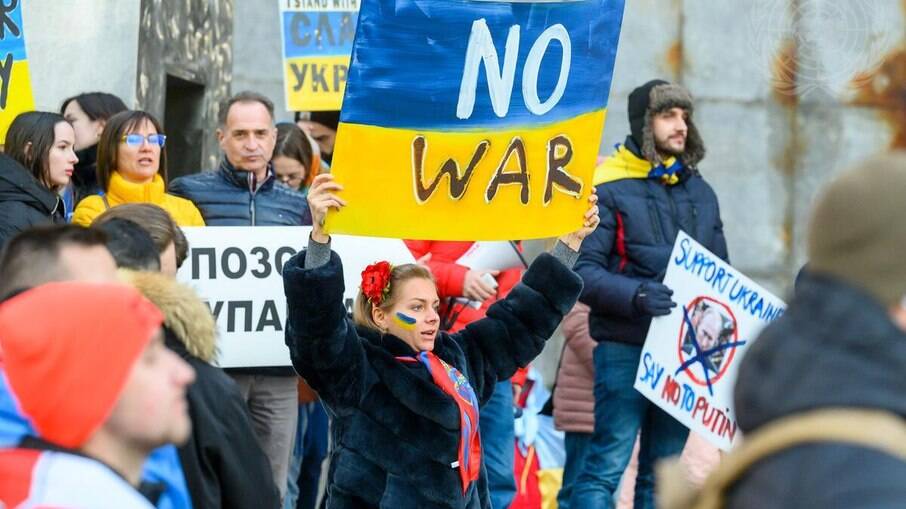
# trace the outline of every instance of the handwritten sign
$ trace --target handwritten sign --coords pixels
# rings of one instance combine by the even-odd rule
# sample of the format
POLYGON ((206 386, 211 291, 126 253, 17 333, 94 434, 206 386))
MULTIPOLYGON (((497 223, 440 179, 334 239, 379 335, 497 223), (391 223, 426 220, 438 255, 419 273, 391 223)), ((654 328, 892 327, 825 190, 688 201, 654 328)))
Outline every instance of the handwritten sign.
POLYGON ((284 82, 287 110, 292 111, 307 111, 340 110, 345 89, 360 0, 279 0, 282 29, 284 82))
POLYGON ((25 33, 22 15, 22 1, 13 1, 8 3, 0 1, 0 141, 5 140, 7 131, 14 118, 21 113, 34 110, 34 102, 25 45, 25 33))
POLYGON ((580 228, 603 126, 623 12, 624 0, 586 0, 534 2, 465 2, 461 0, 373 0, 362 5, 332 167, 349 206, 328 216, 327 229, 349 234, 436 240, 507 240, 556 236, 580 228))
MULTIPOLYGON (((305 247, 311 227, 205 227, 183 229, 191 248, 190 255, 178 273, 179 280, 195 288, 215 316, 219 333, 219 366, 226 367, 286 366, 291 364, 285 341, 286 303, 282 277, 283 267, 297 251, 305 247)), ((413 258, 403 241, 397 240, 333 236, 331 248, 340 255, 344 266, 345 302, 350 311, 360 283, 361 270, 378 260, 387 260, 394 264, 411 263, 413 258)))
POLYGON ((672 314, 652 320, 638 371, 635 388, 682 423, 721 449, 729 450, 739 438, 733 407, 733 389, 739 364, 746 351, 763 327, 783 314, 785 303, 703 247, 685 233, 680 231, 673 249, 664 281, 674 292, 673 299, 679 304, 672 314))

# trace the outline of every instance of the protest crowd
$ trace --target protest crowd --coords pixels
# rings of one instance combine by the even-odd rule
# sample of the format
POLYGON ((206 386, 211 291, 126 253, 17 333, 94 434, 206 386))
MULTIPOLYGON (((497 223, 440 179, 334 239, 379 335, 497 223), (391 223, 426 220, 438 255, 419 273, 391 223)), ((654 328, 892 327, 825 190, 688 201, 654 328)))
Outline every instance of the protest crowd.
MULTIPOLYGON (((254 91, 237 92, 219 105, 216 133, 222 156, 217 166, 170 179, 166 147, 180 130, 106 92, 85 91, 63 101, 58 111, 21 112, 9 125, 0 159, 0 508, 418 508, 480 509, 714 508, 906 508, 906 257, 906 154, 893 151, 858 163, 826 185, 810 213, 806 263, 797 276, 784 308, 757 309, 755 288, 719 275, 732 261, 719 205, 733 196, 719 196, 708 182, 707 143, 696 126, 694 91, 661 79, 642 79, 627 100, 629 127, 624 140, 596 162, 573 229, 546 243, 547 251, 529 258, 520 238, 498 243, 513 261, 482 266, 467 262, 484 240, 400 239, 413 264, 373 260, 356 279, 355 300, 345 299, 351 265, 331 231, 331 217, 357 209, 344 180, 332 173, 341 115, 335 111, 298 115, 295 122, 277 122, 273 99, 254 91), (273 264, 283 284, 271 290, 287 298, 276 325, 286 364, 219 367, 223 315, 181 276, 192 259, 194 232, 222 227, 294 227, 293 254, 273 264), (715 296, 689 301, 667 275, 682 264, 740 305, 731 309, 715 296), (672 315, 682 326, 669 351, 685 363, 677 368, 654 365, 649 334, 672 315), (543 380, 532 364, 558 330, 565 338, 554 380, 543 380), (715 391, 733 369, 732 412, 701 395, 715 391), (743 337, 741 312, 764 322, 756 337, 743 337), (701 374, 706 380, 695 386, 678 382, 685 372, 701 374), (681 246, 691 261, 676 261, 681 246), (655 398, 638 387, 649 382, 655 398), (678 419, 674 406, 694 422, 678 419)), ((499 173, 504 184, 520 184, 503 160, 499 173)))

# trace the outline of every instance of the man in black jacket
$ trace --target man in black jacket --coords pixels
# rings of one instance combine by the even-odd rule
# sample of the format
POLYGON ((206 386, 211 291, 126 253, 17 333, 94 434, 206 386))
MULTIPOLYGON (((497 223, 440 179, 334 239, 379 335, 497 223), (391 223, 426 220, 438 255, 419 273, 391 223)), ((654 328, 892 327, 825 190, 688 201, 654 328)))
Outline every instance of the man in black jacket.
MULTIPOLYGON (((796 291, 786 313, 762 332, 741 363, 734 396, 739 427, 747 435, 783 418, 821 410, 851 408, 882 411, 903 423, 906 416, 906 266, 906 222, 902 221, 906 211, 906 155, 901 154, 873 158, 837 179, 820 198, 812 216, 808 236, 808 266, 797 280, 796 291)), ((789 448, 753 465, 730 492, 726 507, 736 509, 761 508, 788 509, 804 507, 894 509, 906 505, 906 462, 880 450, 852 445, 816 442, 789 448)))
POLYGON ((661 458, 681 453, 689 431, 672 417, 649 402, 632 387, 652 316, 668 315, 676 304, 671 300, 672 290, 662 283, 677 232, 681 229, 726 261, 727 252, 716 195, 697 170, 697 164, 705 155, 704 145, 692 120, 693 105, 691 96, 683 87, 655 79, 634 90, 629 97, 630 136, 595 172, 594 181, 601 211, 601 222, 595 232, 584 241, 576 267, 585 284, 580 300, 590 306, 589 324, 591 336, 599 343, 595 350, 595 429, 587 444, 573 444, 567 449, 584 452, 583 468, 576 479, 568 507, 574 509, 614 507, 613 495, 632 453, 637 434, 641 433, 635 503, 637 509, 654 508, 654 463, 661 458))
POLYGON ((216 326, 209 310, 191 289, 158 272, 126 272, 122 276, 160 309, 166 318, 164 330, 166 347, 176 353, 194 368, 197 380, 187 390, 188 410, 193 422, 193 429, 188 442, 179 448, 179 455, 194 506, 226 509, 254 507, 274 509, 280 507, 278 490, 272 481, 271 467, 267 457, 258 443, 245 401, 236 383, 219 368, 212 364, 216 356, 216 326))

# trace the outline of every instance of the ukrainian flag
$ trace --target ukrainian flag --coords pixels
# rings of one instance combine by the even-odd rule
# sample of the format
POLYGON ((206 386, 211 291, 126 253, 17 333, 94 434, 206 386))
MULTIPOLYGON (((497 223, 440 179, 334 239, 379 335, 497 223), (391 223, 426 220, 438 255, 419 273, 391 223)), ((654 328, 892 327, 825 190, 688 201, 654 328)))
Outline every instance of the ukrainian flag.
POLYGON ((2 28, 5 36, 0 40, 0 68, 2 68, 2 80, 6 93, 0 95, 0 140, 4 140, 9 126, 14 118, 21 113, 34 110, 34 102, 25 45, 25 30, 22 17, 22 1, 11 11, 6 13, 13 26, 6 25, 2 28))
POLYGON ((580 0, 556 2, 495 2, 452 0, 366 0, 361 7, 332 169, 344 187, 343 196, 350 205, 328 219, 328 229, 338 233, 441 240, 527 239, 558 235, 578 228, 592 187, 590 182, 603 128, 624 5, 623 0, 580 0))

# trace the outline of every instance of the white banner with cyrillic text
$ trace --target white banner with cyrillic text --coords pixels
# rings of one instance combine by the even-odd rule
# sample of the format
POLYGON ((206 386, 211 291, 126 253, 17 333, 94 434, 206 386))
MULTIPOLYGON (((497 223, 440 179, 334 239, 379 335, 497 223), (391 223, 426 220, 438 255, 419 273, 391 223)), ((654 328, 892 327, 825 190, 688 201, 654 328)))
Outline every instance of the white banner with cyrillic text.
MULTIPOLYGON (((189 256, 177 275, 179 280, 193 287, 208 305, 216 319, 219 334, 218 345, 218 365, 225 367, 290 366, 289 352, 284 342, 286 305, 282 276, 283 268, 290 258, 307 245, 311 227, 205 227, 183 229, 190 246, 189 256)), ((360 273, 368 265, 378 260, 388 260, 394 265, 414 262, 413 257, 402 240, 344 236, 332 236, 332 249, 340 255, 344 265, 345 301, 347 309, 351 309, 360 284, 360 273)))

